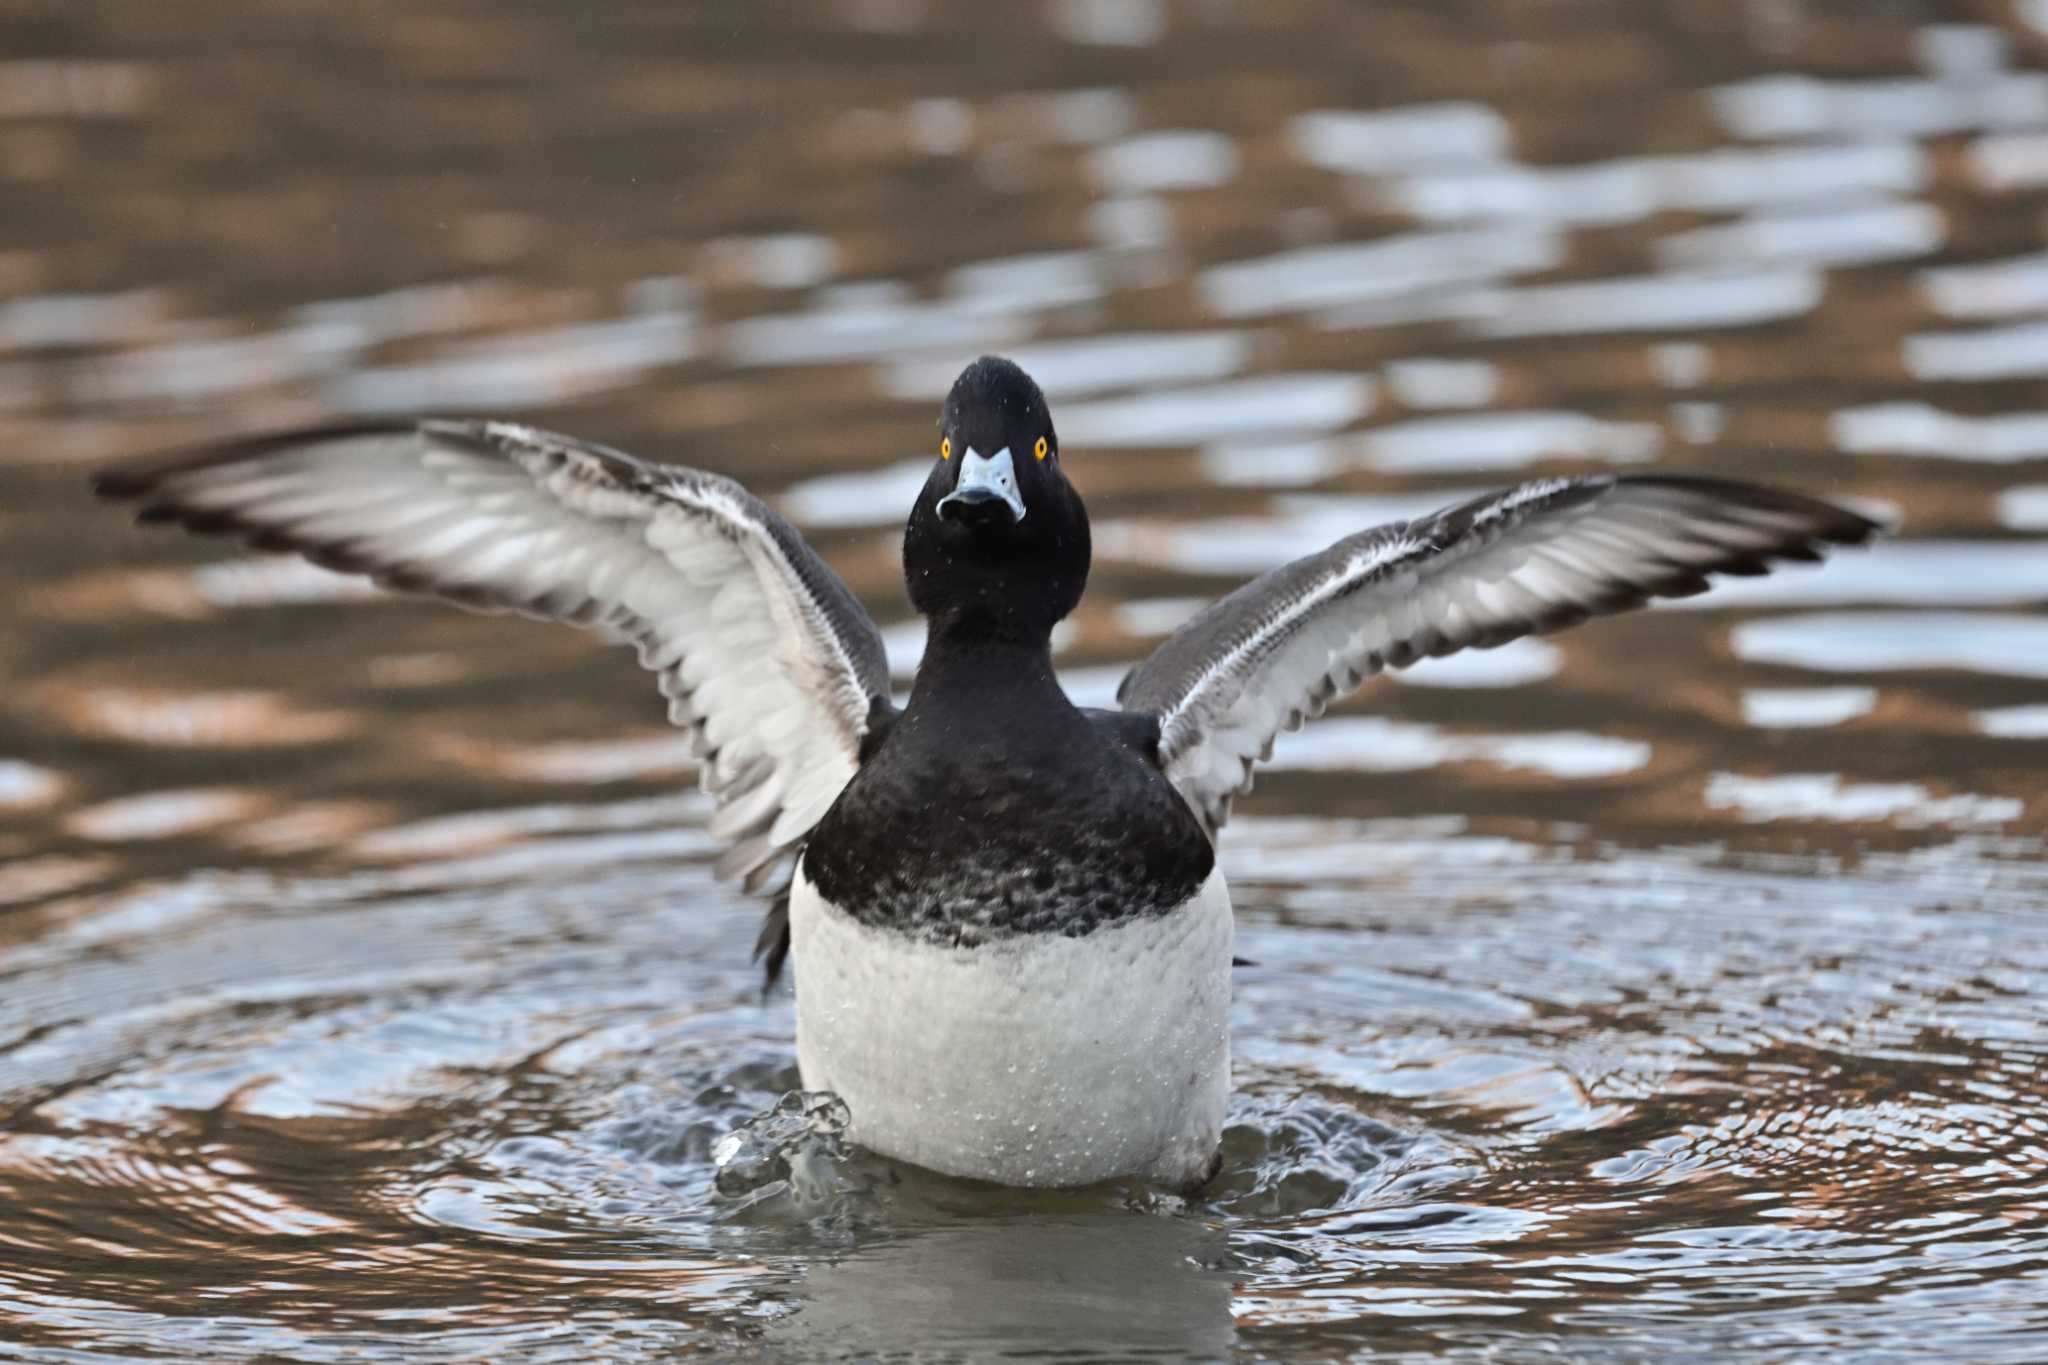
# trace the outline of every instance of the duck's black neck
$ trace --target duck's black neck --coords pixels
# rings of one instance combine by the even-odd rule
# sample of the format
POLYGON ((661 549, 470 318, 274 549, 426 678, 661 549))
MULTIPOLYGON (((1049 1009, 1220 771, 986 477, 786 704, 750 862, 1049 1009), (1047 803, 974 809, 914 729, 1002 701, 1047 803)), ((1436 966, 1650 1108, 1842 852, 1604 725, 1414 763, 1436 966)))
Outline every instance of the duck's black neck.
POLYGON ((1049 631, 1016 632, 986 629, 986 622, 965 622, 959 619, 933 618, 927 644, 912 691, 912 707, 937 695, 986 699, 991 693, 1011 697, 1032 694, 1063 696, 1052 664, 1049 631))

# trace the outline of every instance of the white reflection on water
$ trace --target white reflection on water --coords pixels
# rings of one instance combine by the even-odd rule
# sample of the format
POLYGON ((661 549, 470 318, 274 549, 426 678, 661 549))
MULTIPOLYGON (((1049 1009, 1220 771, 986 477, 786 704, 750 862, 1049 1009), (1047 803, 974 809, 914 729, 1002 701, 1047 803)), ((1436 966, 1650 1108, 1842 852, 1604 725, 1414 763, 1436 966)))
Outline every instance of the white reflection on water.
POLYGON ((2048 485, 2028 485, 2005 490, 1998 496, 1997 513, 2002 523, 2015 530, 2048 530, 2048 485))
MULTIPOLYGON (((1654 422, 1603 419, 1570 411, 1488 411, 1410 419, 1373 427, 1340 439, 1227 442, 1205 447, 1201 456, 1205 475, 1220 483, 1261 488, 1309 485, 1350 469, 1367 468, 1400 473, 1456 472, 1519 468, 1550 459, 1602 460, 1611 463, 1635 463, 1655 459, 1663 445, 1663 429, 1654 422)), ((1434 396, 1445 399, 1468 396, 1447 391, 1453 385, 1481 382, 1476 375, 1443 379, 1434 396)), ((1692 432, 1708 405, 1691 405, 1679 423, 1692 432)), ((1444 505, 1463 494, 1446 494, 1444 505)))
POLYGON ((1584 779, 1611 776, 1639 769, 1649 763, 1651 744, 1585 732, 1564 730, 1527 734, 1452 734, 1433 725, 1365 716, 1340 716, 1319 719, 1313 729, 1280 736, 1267 768, 1329 772, 1365 771, 1382 772, 1421 770, 1452 762, 1479 761, 1506 768, 1531 770, 1562 779, 1584 779))
POLYGON ((973 131, 973 113, 965 101, 955 98, 931 97, 913 100, 907 109, 907 131, 912 145, 926 154, 937 156, 952 156, 962 151, 971 139, 973 131))
POLYGON ((730 323, 725 330, 725 348, 731 361, 742 366, 796 365, 861 359, 940 349, 961 352, 1010 344, 1029 332, 1023 318, 992 312, 984 301, 970 299, 917 300, 902 286, 888 281, 826 287, 813 306, 792 312, 752 316, 730 323))
MULTIPOLYGON (((149 288, 112 293, 27 295, 0 302, 0 350, 32 350, 104 346, 132 340, 163 320, 169 311, 170 297, 168 290, 149 288)), ((0 82, 0 98, 4 98, 4 82, 0 82)))
POLYGON ((1349 466, 1339 443, 1331 439, 1283 440, 1222 443, 1203 447, 1200 457, 1203 477, 1213 483, 1258 487, 1294 487, 1314 484, 1349 466))
POLYGON ((1063 442, 1101 447, 1181 446, 1235 436, 1339 429, 1367 415, 1374 403, 1372 380, 1360 375, 1334 372, 1284 374, 1241 379, 1199 388, 1159 390, 1123 398, 1098 400, 1068 405, 1057 419, 1063 442))
POLYGON ((1731 645, 1740 658, 1838 672, 1954 668, 1999 675, 2048 678, 2048 618, 2007 613, 1890 611, 1818 613, 1782 616, 1739 624, 1731 633, 1731 645))
POLYGON ((291 316, 302 322, 325 326, 340 326, 356 330, 369 345, 422 336, 462 332, 483 323, 488 305, 506 301, 512 288, 501 279, 483 278, 460 282, 410 286, 366 296, 316 301, 295 308, 291 316))
POLYGON ((1797 262, 1843 266, 1912 258, 1939 250, 1946 230, 1943 215, 1931 205, 1916 202, 1871 204, 1751 216, 1735 223, 1696 228, 1661 238, 1656 247, 1659 260, 1670 268, 1736 266, 1759 262, 1797 262))
POLYGON ((836 243, 829 237, 817 233, 791 232, 751 236, 740 236, 715 239, 706 245, 713 270, 733 273, 762 288, 791 290, 815 287, 833 276, 839 270, 840 254, 836 243))
POLYGON ((1658 604, 1671 609, 1715 609, 1734 606, 1848 604, 1951 606, 2023 604, 2048 598, 2048 543, 2033 541, 1920 541, 1887 542, 1870 550, 1839 553, 1829 559, 1821 572, 1802 564, 1789 565, 1766 577, 1720 579, 1710 593, 1658 604))
POLYGON ((1966 164, 1972 180, 1984 188, 1996 192, 2009 192, 2048 184, 2048 134, 2037 132, 1987 134, 1972 141, 1967 149, 1966 164))
POLYGON ((69 785, 65 779, 51 770, 17 759, 0 759, 0 809, 15 810, 38 808, 53 804, 69 785))
POLYGON ((1287 140, 1294 153, 1308 163, 1333 171, 1367 176, 1413 166, 1439 167, 1461 163, 1500 161, 1511 152, 1512 132, 1507 120, 1493 108, 1478 103, 1446 101, 1372 111, 1320 110, 1297 115, 1288 123, 1287 140))
POLYGON ((2029 322, 2009 326, 1942 332, 1909 333, 1902 341, 1902 357, 1908 373, 1917 380, 1930 382, 1995 380, 2048 373, 2048 322, 2029 322))
POLYGON ((1735 135, 1752 140, 1834 137, 1850 141, 1902 136, 1919 138, 1986 129, 2024 127, 2048 122, 2048 76, 2037 73, 1979 73, 1963 80, 1893 79, 1826 81, 1800 75, 1767 75, 1707 92, 1716 115, 1735 135))
POLYGON ((1637 462, 1655 458, 1662 443, 1662 430, 1653 423, 1604 420, 1580 413, 1559 411, 1502 411, 1418 419, 1376 427, 1357 436, 1357 447, 1366 464, 1386 472, 1456 471, 1524 466, 1549 458, 1600 459, 1615 462, 1637 462))
POLYGON ((1685 442, 1697 445, 1708 444, 1719 440, 1726 423, 1726 408, 1717 402, 1673 402, 1669 409, 1669 420, 1676 434, 1685 442))
POLYGON ((1117 706, 1116 691, 1135 663, 1117 663, 1077 668, 1063 668, 1058 671, 1058 678, 1062 688, 1075 706, 1111 708, 1117 706))
POLYGON ((1708 807, 1738 810, 1746 821, 1790 820, 1881 821, 1903 828, 1988 826, 2014 820, 2023 813, 2024 804, 2016 798, 1963 794, 1939 797, 1917 783, 1844 783, 1838 774, 1788 774, 1756 777, 1718 771, 1709 777, 1703 798, 1708 807))
POLYGON ((693 312, 653 313, 506 335, 466 344, 445 356, 412 364, 364 368, 332 378, 325 388, 326 397, 338 410, 371 414, 508 406, 521 408, 561 401, 625 385, 645 372, 689 359, 696 351, 696 322, 693 312))
POLYGON ((2048 738, 2048 704, 2028 704, 1983 710, 1975 714, 1976 727, 1984 734, 2005 738, 2048 738))
POLYGON ((1019 312, 1092 301, 1104 294, 1103 257, 1095 251, 1074 251, 1031 253, 976 262, 956 268, 948 276, 949 291, 966 306, 1001 312, 1019 312))
POLYGON ((1930 180, 1926 154, 1911 142, 1893 141, 1836 146, 1729 149, 1675 156, 1623 158, 1568 166, 1501 165, 1468 167, 1427 165, 1390 182, 1384 191, 1394 206, 1429 223, 1447 223, 1497 219, 1526 220, 1561 226, 1634 222, 1661 212, 1729 212, 1782 205, 1811 205, 1824 200, 1911 193, 1924 189, 1930 180))
POLYGON ((1920 286, 1931 307, 1946 316, 1962 320, 2002 317, 2048 309, 2048 252, 1979 263, 1928 268, 1920 274, 1920 286))
POLYGON ((878 526, 902 523, 930 474, 933 463, 932 457, 918 457, 873 470, 821 476, 794 484, 775 499, 784 515, 797 523, 815 527, 878 526))
POLYGON ((335 374, 354 361, 366 340, 356 329, 341 323, 305 322, 251 337, 213 338, 170 341, 81 360, 65 372, 66 388, 73 401, 84 406, 194 402, 335 374))
POLYGON ((1086 219, 1092 235, 1102 246, 1133 252, 1164 246, 1176 238, 1176 219, 1171 205, 1161 197, 1150 195, 1123 195, 1097 200, 1088 207, 1086 219))
POLYGON ((1502 384, 1498 367, 1489 361, 1422 358, 1388 361, 1382 373, 1390 395, 1406 406, 1424 409, 1482 407, 1494 402, 1502 384))
POLYGON ((1745 326, 1812 311, 1821 299, 1825 280, 1817 269, 1790 268, 1609 278, 1593 281, 1503 289, 1489 295, 1472 325, 1483 335, 1498 337, 1585 334, 1624 331, 1658 331, 1745 326))
POLYGON ((1762 728, 1795 728, 1832 726, 1868 713, 1875 707, 1878 694, 1873 687, 1834 687, 1820 688, 1746 689, 1741 696, 1745 723, 1762 728))
POLYGON ((247 820, 264 807, 265 800, 256 793, 228 788, 196 788, 140 794, 111 800, 71 813, 65 827, 80 837, 101 841, 117 841, 161 839, 220 827, 231 822, 247 820))
POLYGON ((1207 130, 1165 130, 1137 135, 1102 147, 1089 154, 1085 170, 1098 187, 1107 192, 1128 194, 1217 187, 1236 179, 1242 160, 1234 138, 1207 130))
POLYGON ((1647 347, 1647 357, 1657 382, 1669 388, 1689 389, 1698 387, 1710 378, 1713 370, 1713 352, 1708 346, 1693 342, 1664 342, 1647 347))
POLYGON ((1982 416, 1948 413, 1922 401, 1896 401, 1838 410, 1829 417, 1830 440, 1837 448, 1849 453, 1881 453, 2008 463, 2048 456, 2048 412, 2012 412, 1982 416))
MULTIPOLYGON (((1242 369, 1250 359, 1251 341, 1247 332, 1205 331, 1115 334, 1026 344, 1012 348, 1007 354, 1041 385, 1062 417, 1064 399, 1122 388, 1221 380, 1242 369)), ((890 397, 924 400, 944 396, 961 370, 961 359, 952 353, 896 360, 881 371, 879 384, 890 397)))
POLYGON ((1914 32, 1914 48, 1917 59, 1931 74, 1948 77, 1967 77, 2000 69, 2006 65, 2009 57, 2009 44, 2005 34, 1996 28, 1981 24, 1937 23, 1923 26, 1914 32))
POLYGON ((913 677, 921 661, 927 638, 927 624, 921 617, 883 627, 881 633, 892 679, 906 681, 913 677))
POLYGON ((1210 603, 1210 599, 1202 597, 1173 597, 1118 602, 1112 609, 1112 616, 1119 628, 1127 634, 1142 637, 1164 636, 1182 625, 1210 603))
POLYGON ((1089 45, 1127 47, 1148 46, 1160 40, 1166 28, 1163 0, 1054 0, 1047 14, 1053 29, 1060 36, 1072 42, 1089 45))
POLYGON ((1470 322, 1499 310, 1499 298, 1487 280, 1444 284, 1427 284, 1386 295, 1375 294, 1359 300, 1316 311, 1310 319, 1311 325, 1322 331, 1365 331, 1434 323, 1470 322))
POLYGON ((1563 240, 1552 228, 1520 223, 1400 234, 1363 242, 1304 248, 1212 267, 1198 274, 1195 287, 1208 310, 1231 318, 1322 308, 1411 294, 1421 290, 1476 284, 1555 267, 1564 260, 1563 240))

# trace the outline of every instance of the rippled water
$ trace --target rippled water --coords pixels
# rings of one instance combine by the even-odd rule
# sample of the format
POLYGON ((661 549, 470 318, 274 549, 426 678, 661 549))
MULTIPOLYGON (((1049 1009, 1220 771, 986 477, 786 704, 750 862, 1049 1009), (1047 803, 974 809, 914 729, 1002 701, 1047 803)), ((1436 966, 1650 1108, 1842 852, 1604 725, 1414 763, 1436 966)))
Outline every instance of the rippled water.
POLYGON ((887 0, 788 5, 105 6, 26 0, 0 14, 0 597, 0 1358, 582 1359, 623 1355, 1184 1358, 1401 1354, 1644 1360, 1694 1353, 2033 1360, 2048 1354, 2048 548, 2048 10, 1918 3, 1264 5, 1114 0, 993 7, 887 0), (810 530, 884 624, 906 680, 922 642, 897 583, 896 538, 945 382, 974 351, 1000 346, 1044 379, 1098 530, 1093 594, 1059 645, 1072 691, 1098 701, 1149 643, 1235 579, 1359 527, 1540 470, 1649 466, 1763 477, 1890 510, 1901 533, 1878 550, 1550 639, 1418 666, 1284 744, 1223 846, 1241 910, 1236 1103, 1223 1177, 1193 1203, 1134 1187, 1027 1196, 944 1181, 814 1140, 779 1187, 720 1195, 714 1151, 795 1084, 788 999, 758 999, 752 903, 716 881, 686 753, 637 669, 569 632, 390 600, 315 571, 133 531, 82 492, 90 464, 232 430, 420 408, 498 411, 747 478, 810 530))

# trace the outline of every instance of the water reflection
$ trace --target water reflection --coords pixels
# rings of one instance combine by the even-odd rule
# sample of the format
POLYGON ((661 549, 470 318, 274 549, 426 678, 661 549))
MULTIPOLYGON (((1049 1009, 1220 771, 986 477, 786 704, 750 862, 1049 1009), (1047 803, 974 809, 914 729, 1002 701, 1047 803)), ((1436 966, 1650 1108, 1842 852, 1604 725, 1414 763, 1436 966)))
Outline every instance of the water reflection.
POLYGON ((1451 762, 1481 760, 1513 768, 1527 768, 1562 779, 1608 776, 1638 769, 1650 760, 1650 745, 1585 733, 1554 731, 1536 735, 1447 736, 1431 726, 1401 724, 1369 717, 1342 717, 1323 721, 1314 732, 1285 737, 1276 745, 1270 763, 1275 770, 1304 769, 1328 771, 1394 771, 1428 768, 1451 762))
POLYGON ((1830 688, 1789 688, 1749 689, 1742 694, 1743 717, 1749 725, 1770 728, 1782 728, 1836 725, 1869 713, 1877 704, 1878 690, 1872 687, 1834 687, 1830 688))
POLYGON ((2032 485, 2007 490, 1999 495, 1998 508, 2000 518, 2008 528, 2016 530, 2048 529, 2048 485, 2032 485))
POLYGON ((2018 819, 2025 807, 2019 799, 1961 794, 1937 797, 1919 783, 1846 784, 1835 774, 1783 774, 1760 778, 1717 772, 1706 785, 1705 800, 1710 807, 1733 807, 1753 821, 1823 819, 1851 822, 1886 822, 1902 828, 1996 826, 2018 819))
POLYGON ((1890 1355, 1911 1341, 1986 1362, 2040 1355, 2048 976, 2040 680, 2048 675, 2048 419, 2033 381, 2048 367, 2048 94, 2037 5, 1920 28, 1866 6, 1586 7, 1496 7, 1455 25, 1426 3, 1331 11, 1114 0, 975 10, 931 0, 838 0, 823 8, 615 3, 600 16, 439 12, 293 28, 200 2, 167 23, 32 4, 0 21, 0 174, 32 190, 0 257, 0 533, 21 581, 0 606, 0 1337, 30 1358, 583 1359, 610 1355, 1214 1357, 1890 1355), (930 465, 932 403, 970 352, 1000 346, 1040 375, 1096 523, 1092 597, 1056 643, 1071 694, 1107 706, 1131 661, 1237 577, 1511 479, 1584 468, 1764 477, 1887 510, 1899 537, 1879 550, 1565 635, 1418 664, 1280 745, 1221 847, 1240 905, 1236 1085, 1224 1175, 1194 1204, 1125 1188, 1023 1198, 850 1159, 840 1196, 732 1205, 713 1191, 717 1139, 793 1085, 787 1001, 758 999, 757 906, 715 882, 689 755, 636 670, 564 632, 414 607, 323 570, 132 535, 82 502, 73 465, 243 430, 422 407, 484 407, 741 476, 808 529, 882 621, 899 681, 923 648, 903 601, 894 533, 930 465))
POLYGON ((1732 646, 1742 657, 1837 672, 1860 672, 1919 669, 1957 669, 2030 678, 2048 677, 2048 619, 2012 613, 1918 612, 1818 613, 1771 618, 1739 625, 1732 634, 1732 646))
MULTIPOLYGON (((1116 389, 1177 385, 1223 379, 1243 369, 1251 358, 1251 338, 1243 332, 1223 330, 1131 333, 1023 344, 1007 352, 1050 392, 1068 398, 1116 389)), ((880 376, 885 391, 901 399, 935 401, 943 397, 959 371, 950 354, 894 362, 880 376)))
POLYGON ((1905 455, 2002 463, 2013 463, 2048 457, 2048 414, 2021 412, 1978 417, 1946 412, 1921 402, 1891 402, 1838 411, 1830 416, 1831 441, 1847 453, 1905 455))
POLYGON ((822 1262, 798 1286, 789 1319, 769 1331, 768 1343, 833 1357, 981 1356, 1014 1350, 1016 1343, 1072 1339, 1100 1358, 1212 1359, 1227 1356, 1235 1333, 1227 1238, 1220 1229, 1190 1220, 1105 1213, 1086 1216, 1037 1216, 985 1219, 915 1232, 895 1241, 822 1262))
POLYGON ((1554 267, 1562 261, 1563 245, 1556 233, 1541 226, 1521 225, 1402 234, 1365 243, 1305 248, 1210 268, 1196 280, 1205 305, 1224 318, 1316 309, 1331 310, 1340 306, 1477 284, 1554 267))
POLYGON ((1195 388, 1154 390, 1138 397, 1093 400, 1063 405, 1057 418, 1063 443, 1096 449, 1177 446, 1263 433, 1344 428, 1371 411, 1374 389, 1370 380, 1354 374, 1310 373, 1225 381, 1195 388))

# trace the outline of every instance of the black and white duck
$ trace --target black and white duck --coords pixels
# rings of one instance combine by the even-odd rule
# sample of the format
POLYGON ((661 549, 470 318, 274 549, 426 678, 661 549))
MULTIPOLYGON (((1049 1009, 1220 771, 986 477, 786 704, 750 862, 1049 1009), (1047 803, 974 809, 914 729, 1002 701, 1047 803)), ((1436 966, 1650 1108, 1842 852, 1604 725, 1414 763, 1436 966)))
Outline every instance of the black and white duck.
POLYGON ((437 420, 295 432, 102 473, 99 493, 138 504, 140 517, 285 550, 403 591, 586 626, 635 647, 698 749, 724 874, 775 892, 762 942, 772 977, 787 950, 795 957, 798 1060, 806 1087, 840 1094, 863 1146, 944 1173, 1016 1185, 1066 1187, 1124 1175, 1192 1187, 1214 1173, 1229 1087, 1232 908, 1213 850, 1233 801, 1277 736, 1380 671, 1707 589, 1712 573, 1752 575, 1876 533, 1867 517, 1799 494, 1715 479, 1595 475, 1543 479, 1353 535, 1253 580, 1189 620, 1124 678, 1114 710, 1075 707, 1054 674, 1049 635, 1080 601, 1092 561, 1087 511, 1065 472, 1051 412, 1037 385, 1011 361, 987 356, 965 368, 943 404, 936 458, 909 515, 902 554, 910 601, 929 622, 928 646, 906 706, 894 703, 880 631, 849 590, 790 524, 736 481, 505 422, 437 420))

